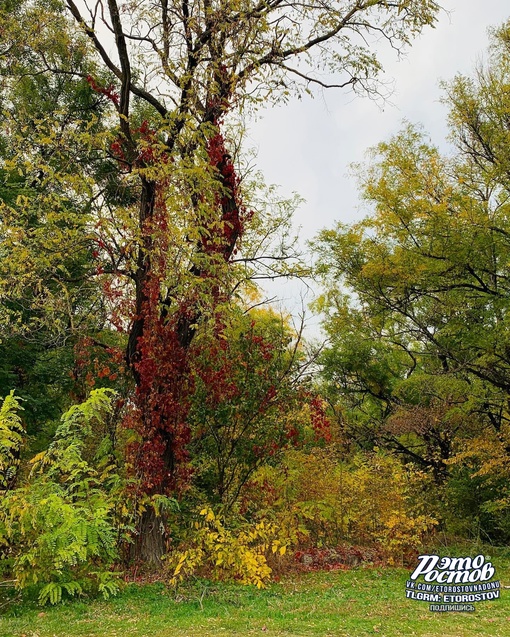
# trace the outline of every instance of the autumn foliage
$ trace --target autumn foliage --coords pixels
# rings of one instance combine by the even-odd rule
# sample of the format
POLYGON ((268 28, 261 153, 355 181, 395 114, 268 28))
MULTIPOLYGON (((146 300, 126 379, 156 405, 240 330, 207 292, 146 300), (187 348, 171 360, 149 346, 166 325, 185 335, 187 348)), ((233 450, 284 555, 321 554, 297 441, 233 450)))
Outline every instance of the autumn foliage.
POLYGON ((509 25, 494 32, 490 61, 473 80, 459 77, 446 88, 455 153, 447 158, 412 124, 373 151, 369 165, 358 168, 362 195, 373 209, 365 220, 323 231, 314 244, 314 268, 305 263, 291 229, 293 205, 252 173, 243 145, 241 118, 257 105, 309 92, 311 86, 348 86, 373 94, 380 66, 369 47, 373 33, 398 50, 434 20, 439 5, 430 0, 341 3, 136 2, 81 3, 9 1, 1 11, 0 241, 0 570, 19 589, 37 585, 42 604, 85 593, 115 594, 119 586, 118 570, 153 568, 174 585, 193 575, 260 586, 287 570, 350 568, 366 563, 405 565, 439 529, 445 535, 507 542, 510 537, 510 444, 508 398, 510 390, 509 100, 509 25), (314 276, 324 290, 313 306, 321 314, 327 342, 306 342, 304 324, 266 303, 259 280, 314 276))

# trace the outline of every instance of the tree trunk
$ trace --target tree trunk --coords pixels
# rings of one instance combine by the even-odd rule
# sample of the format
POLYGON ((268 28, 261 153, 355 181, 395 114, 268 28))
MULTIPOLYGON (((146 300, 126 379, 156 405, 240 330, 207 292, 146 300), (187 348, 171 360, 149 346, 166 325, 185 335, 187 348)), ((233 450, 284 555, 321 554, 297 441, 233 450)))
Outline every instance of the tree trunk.
POLYGON ((139 532, 134 546, 133 555, 136 560, 153 567, 161 566, 161 559, 167 550, 166 543, 165 519, 157 515, 153 507, 150 506, 143 512, 139 527, 139 532))
MULTIPOLYGON (((195 301, 181 311, 169 312, 170 299, 162 299, 160 285, 166 275, 165 237, 159 237, 160 243, 155 246, 153 228, 158 226, 158 215, 165 215, 164 201, 159 199, 158 184, 142 177, 142 193, 140 201, 139 222, 142 239, 137 258, 137 268, 135 276, 136 298, 136 310, 127 346, 126 359, 136 382, 135 400, 139 411, 141 442, 139 453, 141 488, 147 495, 165 495, 179 487, 182 476, 186 474, 187 414, 186 378, 187 372, 187 353, 193 340, 201 312, 195 301)), ((223 137, 219 132, 209 140, 208 152, 211 165, 218 171, 219 185, 216 206, 223 222, 219 227, 215 222, 211 224, 219 241, 209 241, 205 235, 196 251, 204 255, 210 254, 213 261, 219 255, 227 264, 243 229, 243 208, 238 197, 238 181, 230 156, 226 151, 223 137)), ((165 551, 164 522, 150 506, 142 515, 138 540, 135 549, 136 557, 150 563, 158 563, 165 551)), ((194 263, 188 272, 198 280, 208 274, 194 263)), ((219 295, 219 283, 212 282, 212 299, 219 295)))
POLYGON ((142 178, 142 192, 139 210, 139 225, 143 238, 143 243, 139 248, 137 259, 137 269, 134 277, 135 285, 135 314, 129 335, 126 353, 126 361, 133 374, 137 387, 140 383, 140 377, 136 365, 140 358, 138 342, 144 331, 144 307, 148 300, 146 290, 147 279, 150 272, 150 253, 152 246, 151 239, 144 230, 154 214, 156 202, 156 186, 154 182, 142 178))

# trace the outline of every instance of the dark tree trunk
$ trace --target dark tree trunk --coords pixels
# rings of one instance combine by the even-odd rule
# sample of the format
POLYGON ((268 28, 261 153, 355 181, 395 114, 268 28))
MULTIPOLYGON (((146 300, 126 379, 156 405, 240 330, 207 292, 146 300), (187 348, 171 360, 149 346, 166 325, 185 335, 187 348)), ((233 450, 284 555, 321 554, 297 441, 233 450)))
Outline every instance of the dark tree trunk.
POLYGON ((150 566, 155 567, 161 565, 161 559, 167 550, 166 543, 165 518, 157 515, 153 507, 148 507, 142 515, 139 527, 139 532, 134 547, 134 556, 135 560, 140 561, 150 566))
MULTIPOLYGON (((142 233, 143 239, 138 251, 136 272, 134 277, 135 285, 135 314, 129 335, 126 353, 126 360, 135 380, 137 396, 140 389, 142 380, 138 365, 141 359, 140 340, 144 334, 146 305, 149 301, 146 288, 148 279, 150 275, 152 241, 150 235, 146 230, 154 215, 156 204, 157 185, 153 182, 142 178, 142 191, 139 210, 139 226, 142 233)), ((149 506, 143 512, 139 523, 138 534, 131 552, 134 559, 152 566, 159 565, 166 549, 164 519, 158 516, 153 507, 149 506)), ((140 405, 143 421, 147 418, 148 414, 143 414, 144 404, 140 405)), ((154 495, 155 492, 147 495, 154 495)))
POLYGON ((135 317, 129 335, 126 353, 126 361, 134 376, 137 387, 140 383, 140 378, 136 366, 140 358, 138 343, 139 338, 143 335, 144 325, 144 307, 148 300, 146 290, 147 279, 150 272, 151 244, 151 238, 143 232, 148 223, 153 217, 156 203, 156 186, 154 182, 142 178, 142 192, 139 211, 139 227, 144 237, 143 244, 139 248, 137 259, 137 269, 134 277, 135 285, 135 317))
MULTIPOLYGON (((158 215, 163 213, 164 203, 158 199, 158 184, 143 178, 139 214, 139 223, 142 239, 137 258, 137 267, 135 275, 136 310, 127 345, 126 359, 136 381, 136 399, 140 413, 142 440, 140 452, 150 455, 151 440, 163 447, 157 459, 152 459, 160 472, 146 482, 151 486, 143 492, 147 495, 166 495, 179 484, 179 471, 185 455, 186 435, 186 397, 182 397, 179 387, 186 382, 187 367, 186 356, 194 337, 197 323, 201 315, 199 307, 195 303, 176 315, 169 312, 170 299, 161 299, 160 279, 166 273, 158 271, 158 255, 164 263, 164 245, 153 245, 152 226, 158 215), (150 377, 143 363, 151 358, 156 362, 156 370, 153 363, 150 377), (146 360, 148 342, 153 349, 146 360), (175 364, 169 375, 168 360, 175 364)), ((212 166, 217 169, 220 185, 217 206, 223 222, 217 242, 208 242, 206 237, 197 248, 198 252, 216 257, 220 254, 225 263, 229 261, 243 227, 243 209, 237 197, 238 182, 230 157, 225 150, 223 137, 218 133, 210 141, 209 155, 212 166)), ((142 515, 135 551, 136 558, 152 564, 159 563, 166 548, 164 519, 157 516, 153 508, 149 506, 142 515)), ((191 265, 189 273, 198 279, 206 275, 198 265, 191 265)), ((218 283, 213 289, 213 296, 219 293, 220 287, 218 283)))

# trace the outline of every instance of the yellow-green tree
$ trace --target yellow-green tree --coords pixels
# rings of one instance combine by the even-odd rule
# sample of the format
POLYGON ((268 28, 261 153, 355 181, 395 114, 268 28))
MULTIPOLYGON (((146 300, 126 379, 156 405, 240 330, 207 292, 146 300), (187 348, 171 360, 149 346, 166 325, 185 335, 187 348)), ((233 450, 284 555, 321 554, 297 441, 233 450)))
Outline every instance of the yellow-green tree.
MULTIPOLYGON (((458 77, 446 87, 446 100, 450 107, 451 137, 457 152, 451 157, 442 156, 419 129, 410 125, 389 141, 374 148, 370 164, 359 170, 362 195, 373 206, 373 213, 359 223, 323 232, 317 244, 320 266, 327 288, 323 303, 328 315, 325 325, 334 343, 324 357, 326 378, 333 394, 340 395, 359 439, 383 444, 434 470, 440 480, 448 473, 448 464, 463 439, 471 440, 480 436, 499 440, 504 455, 508 455, 507 435, 510 376, 509 340, 510 230, 508 219, 510 188, 508 166, 510 147, 508 138, 510 107, 508 87, 510 78, 509 24, 495 31, 488 61, 472 78, 458 77)), ((480 456, 487 462, 486 453, 479 446, 480 456)))

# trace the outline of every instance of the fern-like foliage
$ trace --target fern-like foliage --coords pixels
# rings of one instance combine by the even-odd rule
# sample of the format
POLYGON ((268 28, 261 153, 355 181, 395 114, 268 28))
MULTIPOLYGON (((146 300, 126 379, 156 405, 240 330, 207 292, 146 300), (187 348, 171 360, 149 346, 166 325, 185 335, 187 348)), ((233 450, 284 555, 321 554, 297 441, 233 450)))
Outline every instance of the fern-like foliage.
POLYGON ((93 455, 94 461, 89 461, 84 454, 95 429, 100 428, 111 412, 113 392, 107 389, 93 390, 85 403, 74 406, 64 415, 48 450, 37 455, 32 461, 33 467, 27 484, 6 494, 0 503, 0 545, 9 546, 11 553, 15 555, 13 571, 18 587, 22 589, 30 585, 41 585, 39 602, 55 604, 61 600, 63 593, 71 596, 94 590, 107 597, 118 591, 118 584, 109 569, 117 558, 117 545, 119 530, 116 510, 121 479, 109 454, 107 445, 99 444, 100 451, 93 455))
POLYGON ((0 409, 0 492, 9 488, 13 485, 16 475, 20 460, 20 450, 22 446, 24 430, 22 422, 18 412, 24 409, 20 403, 20 399, 15 396, 13 390, 5 398, 0 409))
MULTIPOLYGON (((48 476, 62 481, 63 476, 67 483, 76 485, 78 479, 87 475, 91 477, 95 472, 84 456, 85 447, 92 435, 94 426, 100 426, 112 412, 112 397, 116 394, 113 390, 106 388, 92 390, 88 399, 84 403, 72 406, 62 417, 52 442, 47 450, 39 454, 32 460, 33 468, 32 473, 39 472, 46 472, 48 476)), ((100 445, 103 449, 103 453, 108 453, 104 445, 100 445)))

